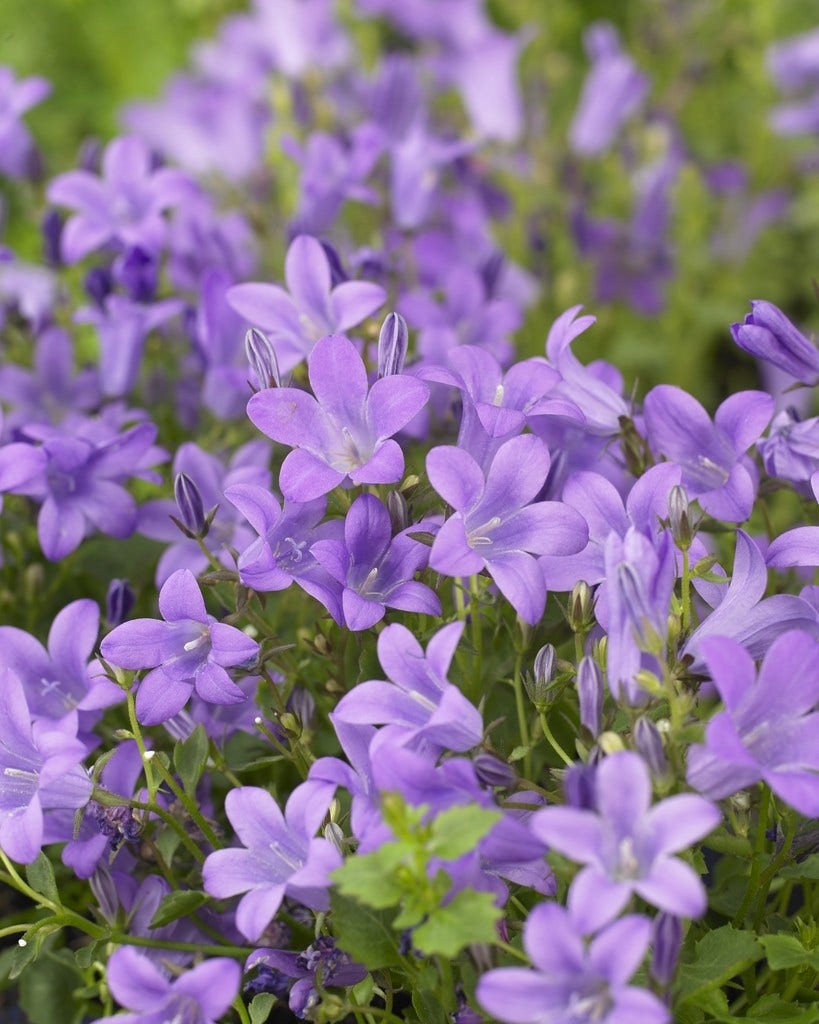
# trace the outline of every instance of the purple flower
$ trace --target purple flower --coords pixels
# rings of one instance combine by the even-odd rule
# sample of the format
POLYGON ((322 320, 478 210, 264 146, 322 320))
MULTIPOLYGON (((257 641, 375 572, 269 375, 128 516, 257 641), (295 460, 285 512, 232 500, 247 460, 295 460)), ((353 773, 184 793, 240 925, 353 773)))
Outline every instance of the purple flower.
POLYGON ((288 372, 309 356, 316 342, 324 336, 344 332, 360 323, 375 312, 386 301, 386 293, 380 286, 366 282, 354 281, 343 282, 333 289, 330 263, 325 250, 316 238, 299 234, 290 245, 285 262, 285 275, 288 291, 277 285, 254 283, 236 285, 228 291, 228 300, 231 306, 250 323, 270 333, 282 373, 288 372))
POLYGON ((152 669, 140 682, 136 700, 137 715, 143 724, 154 725, 168 720, 182 708, 194 690, 203 700, 218 704, 239 703, 247 697, 230 678, 226 668, 251 662, 258 653, 259 645, 239 629, 219 622, 207 613, 202 595, 195 578, 189 570, 178 570, 169 577, 159 593, 159 609, 165 621, 150 619, 136 619, 121 624, 102 640, 101 651, 106 661, 125 669, 152 669))
POLYGON ((116 242, 123 246, 139 246, 151 253, 159 251, 165 243, 167 228, 162 212, 183 202, 197 191, 189 176, 174 168, 152 169, 150 151, 139 136, 125 136, 113 140, 106 149, 103 158, 101 178, 85 170, 76 170, 60 175, 51 182, 47 194, 50 202, 72 208, 76 211, 65 225, 61 240, 62 257, 68 263, 73 263, 110 242, 116 242))
POLYGON ((463 623, 452 623, 442 628, 430 639, 426 653, 408 629, 398 624, 389 625, 378 637, 378 656, 390 682, 378 681, 361 682, 339 702, 333 716, 338 721, 353 724, 387 724, 395 734, 396 742, 403 744, 425 743, 439 750, 466 751, 480 744, 483 734, 482 716, 456 687, 447 680, 447 672, 463 628, 463 623))
POLYGON ((708 722, 704 745, 694 744, 688 752, 688 783, 714 800, 728 796, 761 780, 767 783, 776 795, 807 817, 819 816, 819 750, 816 743, 819 714, 814 709, 819 699, 819 650, 815 638, 795 629, 781 636, 772 644, 757 675, 751 656, 731 638, 711 636, 701 643, 703 658, 726 708, 708 722))
POLYGON ((324 782, 307 782, 296 788, 288 799, 283 815, 277 803, 267 791, 258 787, 244 787, 229 791, 225 803, 226 813, 243 847, 211 852, 203 866, 204 890, 219 899, 244 893, 236 912, 236 926, 242 934, 252 941, 257 940, 277 912, 283 898, 287 895, 317 911, 326 911, 329 907, 328 893, 330 872, 341 865, 342 858, 333 845, 323 838, 313 838, 328 808, 333 788, 324 782))
POLYGON ((819 467, 819 417, 801 419, 796 409, 788 407, 777 414, 772 421, 767 438, 756 444, 768 475, 787 480, 796 485, 794 489, 806 496, 810 494, 809 480, 819 467))
POLYGON ((226 1013, 238 992, 241 974, 239 964, 227 958, 214 958, 201 963, 171 981, 148 957, 127 946, 116 950, 109 959, 106 971, 106 982, 117 1002, 134 1012, 101 1018, 94 1024, 158 1024, 165 1021, 177 1021, 181 1024, 213 1024, 226 1013))
POLYGON ((815 28, 804 33, 776 42, 769 47, 766 59, 767 66, 777 84, 782 89, 791 92, 810 86, 819 85, 819 29, 815 28))
POLYGON ((774 402, 770 395, 756 391, 738 392, 724 401, 717 410, 713 423, 699 402, 680 388, 662 384, 652 389, 645 398, 644 409, 647 438, 653 451, 682 467, 681 483, 690 498, 696 498, 709 515, 731 522, 742 522, 749 517, 755 496, 756 480, 754 467, 744 453, 757 442, 773 414, 774 402))
POLYGON ((797 381, 812 386, 819 383, 819 350, 788 319, 781 310, 772 303, 762 300, 752 300, 752 313, 746 315, 744 323, 731 324, 731 333, 737 345, 745 351, 782 369, 797 381))
POLYGON ((286 458, 281 469, 279 483, 283 496, 292 501, 306 502, 321 496, 348 479, 356 484, 397 482, 404 470, 403 453, 392 436, 403 428, 422 408, 428 397, 428 387, 416 378, 398 374, 379 379, 369 389, 364 363, 353 344, 344 335, 330 335, 317 343, 309 359, 309 380, 315 396, 295 388, 266 389, 253 396, 248 403, 248 414, 253 423, 266 435, 295 449, 286 458))
POLYGON ((486 569, 502 593, 524 620, 534 625, 544 612, 546 589, 535 554, 568 554, 582 550, 589 538, 585 522, 576 511, 558 502, 532 502, 545 482, 550 464, 549 450, 532 434, 509 439, 499 448, 485 477, 476 460, 462 449, 444 446, 432 449, 427 457, 427 471, 431 485, 456 512, 441 526, 430 551, 430 567, 449 576, 467 577, 486 569))
POLYGON ((77 738, 77 714, 73 711, 57 721, 41 719, 33 724, 22 684, 13 671, 5 668, 0 674, 0 846, 9 857, 22 863, 35 861, 43 843, 61 839, 59 825, 53 835, 48 812, 79 809, 87 803, 92 791, 92 783, 81 763, 87 753, 85 745, 77 738))
POLYGON ((584 156, 597 156, 609 148, 623 124, 639 109, 649 90, 648 77, 639 70, 632 59, 621 48, 617 31, 610 22, 600 21, 591 24, 586 30, 584 37, 587 54, 594 63, 584 84, 580 102, 569 131, 569 140, 572 150, 584 156))
POLYGON ((698 795, 684 794, 672 796, 651 807, 652 783, 645 762, 634 752, 621 752, 606 757, 598 767, 595 780, 595 811, 566 807, 549 807, 535 813, 530 826, 536 835, 565 856, 585 865, 572 884, 573 906, 578 920, 591 931, 619 915, 634 892, 651 905, 683 917, 700 917, 707 907, 706 891, 694 870, 672 854, 683 850, 712 831, 722 819, 718 808, 698 795))
POLYGON ((51 84, 43 78, 35 76, 17 80, 9 67, 0 67, 0 171, 12 178, 23 178, 31 173, 34 145, 29 132, 20 119, 21 115, 47 97, 51 91, 51 84))
POLYGON ((313 544, 311 553, 328 574, 343 587, 342 600, 344 623, 348 629, 356 631, 369 628, 383 618, 386 606, 431 615, 441 615, 440 601, 428 586, 413 580, 414 574, 427 566, 429 549, 420 542, 412 539, 412 532, 425 529, 423 523, 411 527, 393 537, 388 509, 373 495, 363 494, 354 501, 345 518, 343 539, 320 540, 313 544))
POLYGON ((454 53, 446 53, 441 60, 441 69, 447 77, 451 77, 459 91, 474 129, 483 138, 496 139, 509 143, 517 141, 523 131, 524 119, 522 97, 517 78, 517 65, 521 52, 528 42, 527 33, 509 34, 488 27, 479 38, 470 39, 454 53))
POLYGON ((645 956, 651 939, 651 921, 639 915, 627 915, 601 931, 587 944, 583 939, 589 929, 576 922, 571 911, 553 903, 540 903, 531 911, 524 927, 523 943, 535 968, 502 968, 490 970, 479 979, 476 995, 481 1006, 494 1017, 507 1024, 666 1024, 670 1019, 669 1013, 657 997, 645 989, 627 984, 645 956))

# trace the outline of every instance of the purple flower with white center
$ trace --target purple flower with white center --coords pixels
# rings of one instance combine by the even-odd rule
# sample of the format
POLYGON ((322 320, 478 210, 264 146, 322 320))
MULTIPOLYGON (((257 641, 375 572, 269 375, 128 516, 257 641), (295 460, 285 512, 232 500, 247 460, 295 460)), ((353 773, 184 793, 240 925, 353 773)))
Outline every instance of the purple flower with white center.
POLYGON ((707 899, 704 886, 694 870, 674 855, 710 833, 722 820, 718 807, 693 793, 672 796, 651 807, 652 786, 649 770, 640 756, 629 751, 608 755, 598 767, 595 779, 595 811, 567 807, 549 807, 535 813, 530 824, 533 832, 550 846, 574 861, 586 865, 572 883, 573 907, 577 921, 590 931, 617 917, 633 893, 662 910, 684 917, 699 917, 706 911, 707 899))
POLYGON ((713 422, 699 402, 686 392, 674 386, 661 385, 652 389, 645 398, 644 411, 647 439, 652 450, 682 468, 682 485, 690 498, 696 498, 709 515, 731 522, 741 522, 749 518, 756 491, 756 472, 745 452, 759 440, 773 413, 774 401, 767 393, 755 391, 738 392, 724 401, 717 410, 713 422))
POLYGON ((285 262, 286 290, 277 285, 258 283, 247 283, 234 286, 228 290, 228 301, 232 308, 250 323, 269 333, 275 348, 281 372, 287 373, 309 356, 316 342, 325 336, 344 332, 362 322, 384 304, 387 294, 381 286, 361 281, 346 281, 333 288, 330 261, 319 240, 307 235, 298 235, 290 245, 285 262))
MULTIPOLYGON (((82 712, 95 711, 123 700, 122 690, 103 676, 97 659, 89 660, 96 645, 99 626, 99 609, 95 601, 80 599, 66 606, 55 617, 49 633, 47 650, 30 634, 16 627, 0 626, 0 668, 11 669, 23 684, 32 718, 58 719, 75 710, 82 712)), ((86 726, 99 716, 80 714, 80 722, 86 726)))
POLYGON ((396 741, 402 744, 425 744, 438 750, 466 751, 480 744, 483 734, 481 714, 447 678, 447 672, 463 629, 463 623, 452 623, 439 630, 430 640, 425 653, 409 630, 398 624, 389 625, 378 637, 378 658, 390 682, 377 680, 360 683, 338 703, 334 714, 335 720, 352 724, 387 724, 395 733, 396 741))
POLYGON ((584 156, 598 156, 610 147, 624 123, 634 115, 642 104, 649 90, 648 77, 638 69, 631 57, 622 50, 618 33, 610 22, 599 21, 591 24, 586 30, 584 37, 586 51, 593 63, 584 85, 579 105, 569 130, 569 142, 573 151, 584 156))
POLYGON ((295 789, 289 797, 283 814, 270 792, 258 787, 243 787, 229 791, 225 803, 226 813, 243 847, 219 850, 208 856, 203 866, 204 891, 220 899, 244 893, 236 911, 236 927, 250 941, 257 940, 277 912, 285 895, 317 911, 329 910, 330 873, 342 864, 342 857, 331 843, 315 836, 329 806, 333 788, 329 783, 308 781, 295 789))
MULTIPOLYGON (((243 518, 233 506, 224 500, 225 490, 232 486, 270 487, 270 473, 268 466, 270 447, 265 441, 253 441, 242 446, 234 452, 226 466, 217 455, 205 451, 193 442, 186 442, 177 449, 173 469, 174 476, 185 474, 197 486, 205 512, 209 512, 214 506, 218 507, 203 543, 228 569, 233 569, 236 563, 227 548, 232 547, 240 550, 251 542, 252 534, 243 523, 243 518)), ((171 520, 171 516, 179 517, 179 511, 174 502, 166 499, 144 503, 139 510, 138 531, 144 535, 168 544, 157 565, 156 583, 159 587, 177 570, 184 568, 197 575, 208 567, 208 560, 196 541, 185 537, 171 520)))
POLYGON ((816 742, 819 716, 815 709, 819 698, 819 648, 814 637, 794 629, 778 638, 771 646, 757 674, 751 656, 731 638, 711 637, 702 642, 702 656, 726 708, 708 722, 704 744, 694 744, 688 752, 688 783, 712 799, 720 799, 763 780, 777 796, 807 817, 819 816, 819 749, 816 742))
POLYGON ((9 857, 22 863, 30 863, 35 860, 43 844, 64 838, 59 827, 52 831, 49 812, 79 809, 87 803, 92 791, 92 783, 81 763, 87 753, 86 747, 77 737, 77 714, 73 711, 57 721, 42 719, 32 723, 23 685, 14 672, 5 668, 0 674, 0 846, 9 857))
POLYGON ((430 552, 430 568, 449 576, 464 577, 475 575, 485 568, 507 600, 527 623, 535 624, 544 612, 546 589, 535 555, 580 552, 589 539, 586 523, 576 511, 558 502, 532 502, 544 484, 550 465, 550 454, 544 443, 530 434, 510 439, 499 448, 486 475, 472 456, 460 448, 445 446, 431 449, 426 462, 430 484, 456 512, 440 527, 430 552))
POLYGON ((0 172, 13 178, 23 178, 28 176, 31 170, 34 145, 30 133, 20 119, 21 115, 44 100, 51 92, 51 84, 39 75, 17 80, 9 67, 0 67, 0 172))
POLYGON ((184 568, 172 574, 159 592, 159 609, 164 621, 149 619, 130 620, 117 627, 102 640, 101 651, 104 659, 111 664, 126 669, 152 669, 140 682, 136 698, 137 717, 144 725, 154 725, 167 720, 181 710, 194 690, 203 700, 218 704, 240 703, 247 696, 231 679, 226 669, 252 662, 258 654, 259 645, 239 629, 220 622, 207 613, 201 592, 193 574, 184 568))
POLYGON ((647 953, 651 936, 651 921, 639 915, 627 915, 601 931, 587 944, 584 939, 590 929, 577 921, 571 911, 553 903, 541 903, 531 911, 524 927, 523 943, 535 968, 500 968, 488 971, 479 979, 476 995, 481 1007, 504 1024, 668 1024, 671 1017, 662 1002, 648 990, 627 984, 647 953))
POLYGON ((62 258, 68 263, 74 263, 112 241, 126 247, 139 246, 149 252, 158 252, 166 241, 167 225, 162 213, 182 203, 197 192, 197 187, 185 173, 173 168, 153 169, 150 153, 144 140, 137 136, 125 136, 112 140, 103 154, 101 178, 85 170, 70 171, 53 179, 47 191, 48 201, 76 210, 66 223, 61 238, 62 258))
POLYGON ((429 394, 427 386, 413 377, 397 374, 382 378, 369 387, 364 362, 351 341, 342 335, 330 335, 316 344, 309 358, 309 377, 314 396, 295 388, 266 389, 253 396, 248 403, 248 415, 256 427, 269 437, 295 448, 285 459, 280 472, 279 487, 287 500, 306 502, 319 497, 348 480, 355 484, 392 483, 400 479, 404 469, 404 457, 398 444, 393 438, 424 406, 429 394))
POLYGON ((324 496, 305 503, 289 502, 280 503, 267 489, 250 484, 237 484, 225 489, 225 496, 245 518, 259 536, 239 555, 238 568, 241 582, 255 591, 266 592, 284 590, 295 581, 302 589, 324 605, 337 622, 342 622, 341 586, 316 560, 311 551, 312 545, 321 540, 342 541, 344 524, 338 520, 322 523, 327 504, 324 496))
POLYGON ((261 968, 255 978, 245 986, 245 991, 254 994, 265 991, 272 991, 278 995, 279 986, 286 979, 284 987, 290 986, 289 997, 289 1007, 298 1019, 309 1019, 309 1011, 320 999, 317 984, 322 988, 352 986, 363 980, 367 974, 366 968, 352 960, 349 954, 337 948, 332 936, 321 935, 301 953, 277 949, 264 948, 256 950, 248 959, 246 969, 261 968))
POLYGON ((819 383, 819 350, 794 325, 777 306, 765 300, 751 300, 752 312, 746 315, 744 323, 731 324, 731 333, 736 344, 745 351, 782 369, 795 380, 807 385, 813 386, 819 383))
POLYGON ((345 518, 343 539, 320 540, 312 545, 311 552, 320 565, 343 587, 342 604, 344 623, 348 629, 355 631, 369 628, 384 617, 386 607, 432 615, 441 615, 441 606, 438 597, 429 587, 413 579, 414 574, 427 567, 429 551, 426 545, 413 539, 411 533, 429 528, 431 524, 423 522, 404 530, 393 537, 389 512, 382 502, 372 495, 364 493, 354 501, 345 518))
POLYGON ((111 955, 106 967, 106 982, 116 1001, 133 1012, 100 1018, 95 1024, 160 1024, 167 1021, 173 1024, 215 1024, 227 1011, 239 991, 241 972, 238 963, 227 958, 211 958, 172 980, 146 956, 125 945, 111 955))

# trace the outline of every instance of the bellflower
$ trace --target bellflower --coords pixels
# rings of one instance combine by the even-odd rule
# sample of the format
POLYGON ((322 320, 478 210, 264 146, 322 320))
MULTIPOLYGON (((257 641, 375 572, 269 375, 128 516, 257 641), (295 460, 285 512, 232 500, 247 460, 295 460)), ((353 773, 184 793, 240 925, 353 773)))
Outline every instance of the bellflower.
POLYGON ((208 268, 202 278, 196 320, 196 342, 205 362, 205 374, 202 392, 202 400, 205 406, 221 419, 235 419, 242 415, 246 406, 248 370, 241 341, 243 321, 227 302, 227 292, 233 284, 233 277, 222 267, 208 268))
MULTIPOLYGON (((0 511, 2 511, 2 493, 13 493, 19 489, 23 494, 33 484, 42 479, 47 465, 47 457, 41 449, 24 442, 0 444, 0 511)), ((2 408, 0 408, 0 437, 4 423, 2 408)))
POLYGON ((253 396, 248 403, 248 415, 256 427, 272 439, 295 448, 286 458, 280 471, 279 486, 286 500, 305 502, 321 496, 348 479, 356 484, 397 482, 405 469, 403 455, 393 435, 402 429, 422 408, 428 397, 428 387, 416 378, 398 374, 380 378, 369 389, 364 363, 351 341, 342 335, 329 335, 316 344, 309 358, 309 377, 314 396, 295 388, 266 389, 253 396))
POLYGON ((101 651, 107 663, 127 669, 152 669, 140 682, 136 700, 137 716, 143 724, 154 725, 167 720, 182 708, 194 690, 203 700, 218 704, 237 703, 246 699, 245 693, 230 679, 227 668, 251 662, 258 653, 259 645, 239 629, 219 622, 207 613, 201 592, 193 574, 184 568, 172 574, 159 592, 159 609, 164 621, 149 619, 130 620, 117 627, 102 640, 101 651))
POLYGON ((18 80, 10 68, 3 66, 0 70, 0 172, 12 178, 23 178, 30 175, 34 143, 28 130, 20 119, 22 114, 43 101, 51 93, 51 84, 45 79, 36 75, 18 80))
POLYGON ((320 565, 343 587, 342 600, 344 623, 352 631, 367 629, 383 618, 386 606, 431 615, 441 615, 440 601, 429 587, 413 579, 415 573, 427 567, 429 549, 422 543, 411 538, 412 532, 425 529, 423 522, 393 536, 389 513, 384 504, 371 494, 362 494, 354 501, 345 518, 343 539, 320 540, 312 545, 311 552, 320 565))
POLYGON ((357 325, 375 312, 386 301, 386 293, 380 286, 362 281, 345 281, 333 289, 330 262, 319 240, 307 235, 298 235, 289 246, 285 264, 286 291, 278 285, 259 283, 247 283, 234 286, 228 292, 228 300, 233 309, 250 323, 270 333, 282 373, 287 373, 309 356, 316 342, 325 335, 340 334, 357 325))
POLYGON ((684 917, 700 917, 708 906, 704 886, 694 870, 674 855, 710 833, 722 820, 717 806, 694 794, 674 795, 651 807, 652 784, 648 768, 638 754, 626 751, 606 756, 596 770, 594 811, 552 806, 535 813, 530 824, 535 835, 572 860, 585 865, 572 884, 573 905, 578 921, 591 931, 613 919, 624 908, 633 893, 662 910, 684 917))
POLYGON ((242 844, 241 848, 223 849, 210 854, 203 865, 204 891, 220 899, 244 893, 236 912, 236 926, 247 939, 255 941, 274 917, 285 894, 316 911, 326 911, 329 907, 330 872, 341 865, 343 859, 333 845, 323 838, 314 838, 329 805, 333 787, 325 783, 307 782, 297 787, 289 797, 283 814, 273 797, 265 790, 258 787, 243 787, 229 791, 225 803, 226 813, 242 844))
POLYGON ((95 1024, 158 1024, 163 1021, 195 1022, 199 1024, 215 1024, 228 1010, 238 992, 241 975, 240 967, 236 962, 227 958, 211 958, 172 980, 146 956, 125 945, 112 953, 106 968, 106 981, 114 998, 121 1004, 133 1012, 100 1018, 95 1024))
POLYGON ((639 915, 627 915, 601 931, 587 944, 584 939, 590 929, 578 922, 570 911, 554 903, 540 903, 530 913, 524 927, 523 944, 535 968, 501 968, 490 970, 479 979, 475 996, 483 1009, 506 1024, 666 1024, 670 1019, 669 1012, 657 997, 645 989, 627 984, 647 953, 651 936, 651 921, 639 915))
POLYGON ((754 466, 744 454, 758 440, 773 415, 774 402, 769 394, 755 391, 738 392, 724 401, 718 408, 713 423, 698 401, 681 389, 673 386, 661 385, 652 389, 645 398, 644 410, 647 439, 653 451, 678 464, 682 470, 681 483, 690 498, 696 498, 709 515, 731 522, 741 522, 749 518, 756 491, 756 476, 754 466))
POLYGON ((809 481, 819 467, 819 417, 801 419, 796 410, 790 407, 776 414, 770 426, 768 437, 757 444, 767 474, 790 481, 798 492, 806 496, 810 493, 809 481))
POLYGON ((731 638, 714 636, 702 641, 702 655, 726 708, 708 722, 704 744, 693 744, 688 753, 688 783, 713 800, 728 796, 759 781, 765 781, 777 796, 807 817, 819 817, 819 750, 816 743, 819 714, 814 710, 819 700, 819 648, 815 638, 797 630, 785 633, 772 644, 757 674, 751 656, 731 638))
POLYGON ((819 384, 819 350, 791 322, 780 309, 772 303, 762 300, 752 300, 752 313, 746 315, 744 323, 731 324, 731 332, 734 340, 739 347, 760 359, 767 361, 787 372, 795 380, 810 386, 819 384))
POLYGON ((478 574, 485 568, 502 593, 524 620, 534 625, 543 613, 547 591, 535 555, 546 554, 568 554, 581 550, 588 541, 588 528, 579 513, 558 502, 533 502, 545 482, 551 461, 547 447, 532 434, 509 439, 499 448, 486 475, 471 455, 459 448, 443 446, 432 449, 427 457, 427 471, 431 485, 456 512, 440 528, 430 552, 430 568, 449 576, 463 577, 478 574))
POLYGON ((197 191, 193 181, 180 170, 170 168, 152 169, 150 150, 139 136, 124 136, 111 141, 103 156, 101 178, 85 170, 70 171, 53 179, 46 193, 50 202, 71 208, 75 211, 64 227, 61 240, 62 257, 68 263, 74 263, 110 242, 116 242, 123 246, 139 246, 154 253, 164 245, 167 229, 163 212, 182 203, 197 191))
POLYGON ((466 751, 480 744, 483 734, 482 716, 459 690, 447 680, 447 672, 463 628, 463 623, 453 623, 442 628, 430 639, 426 653, 408 629, 398 624, 389 625, 378 637, 378 656, 390 682, 377 681, 361 682, 338 703, 334 714, 336 720, 353 724, 386 724, 394 732, 397 743, 415 744, 419 741, 440 750, 466 751))
POLYGON ((87 803, 92 791, 92 782, 81 763, 87 753, 85 745, 77 738, 77 714, 72 712, 55 721, 42 719, 32 724, 31 717, 23 685, 13 671, 4 668, 0 673, 0 846, 9 857, 22 863, 30 863, 35 860, 43 844, 60 838, 60 828, 54 836, 49 821, 50 812, 79 809, 87 803))

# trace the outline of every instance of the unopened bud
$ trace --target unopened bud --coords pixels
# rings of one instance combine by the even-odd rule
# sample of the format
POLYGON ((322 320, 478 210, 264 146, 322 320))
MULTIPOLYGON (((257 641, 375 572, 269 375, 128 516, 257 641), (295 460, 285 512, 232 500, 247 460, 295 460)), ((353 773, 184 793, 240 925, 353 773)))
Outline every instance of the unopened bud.
POLYGON ((44 263, 55 268, 61 264, 61 239, 63 227, 63 219, 60 213, 54 209, 49 209, 41 221, 42 247, 44 263))
POLYGON ((390 518, 392 532, 394 536, 407 528, 410 524, 409 510, 407 501, 403 494, 396 490, 392 490, 388 493, 387 500, 387 506, 390 518))
POLYGON ((606 731, 599 736, 598 741, 599 746, 605 755, 609 755, 623 751, 625 749, 622 738, 616 733, 611 731, 606 731))
POLYGON ((602 727, 602 709, 604 692, 602 671, 597 663, 588 655, 581 659, 577 674, 577 685, 579 700, 581 722, 596 738, 602 727))
POLYGON ((654 919, 652 947, 653 952, 650 970, 652 978, 665 988, 673 981, 683 936, 681 919, 666 912, 662 912, 654 919))
POLYGON ((378 378, 402 373, 408 349, 408 327, 406 321, 399 313, 391 312, 385 319, 380 331, 378 345, 378 378))
POLYGON ((573 633, 587 633, 594 620, 592 592, 588 584, 584 581, 579 581, 574 587, 570 597, 568 611, 568 621, 573 633))
POLYGON ((698 525, 698 517, 692 514, 687 495, 683 487, 676 484, 669 493, 668 502, 669 522, 673 538, 678 548, 682 551, 687 551, 690 547, 698 525))
POLYGON ((334 822, 330 822, 323 828, 323 836, 342 856, 344 852, 343 845, 344 835, 342 830, 338 824, 334 822))
POLYGON ((134 246, 120 259, 115 263, 115 273, 118 280, 133 301, 140 303, 146 303, 152 301, 157 290, 159 269, 157 258, 150 252, 139 246, 134 246))
POLYGON ((315 701, 311 693, 303 687, 295 685, 287 699, 286 708, 297 720, 302 729, 309 729, 316 709, 315 701))
POLYGON ((200 491, 192 479, 186 473, 177 473, 174 483, 174 496, 184 526, 193 537, 204 537, 206 523, 203 500, 200 491))
POLYGON ((256 379, 256 387, 261 390, 282 386, 277 358, 272 343, 267 336, 255 328, 250 328, 245 335, 245 351, 249 366, 256 379))
POLYGON ((596 769, 594 765, 577 762, 568 768, 563 779, 563 786, 565 798, 568 805, 574 808, 584 810, 594 810, 596 806, 595 785, 596 769))
POLYGON ((525 674, 523 681, 527 692, 534 705, 538 708, 546 708, 550 703, 549 694, 556 670, 557 658, 554 646, 546 643, 536 654, 533 665, 533 678, 525 674))
POLYGON ((473 760, 473 766, 478 779, 485 785, 495 788, 509 788, 515 784, 517 776, 513 767, 493 754, 482 750, 473 760))
POLYGON ((111 628, 118 626, 127 619, 134 606, 135 600, 134 592, 127 580, 113 579, 109 585, 106 597, 106 620, 111 628))
POLYGON ((636 721, 633 732, 633 738, 636 748, 647 764, 652 776, 656 779, 661 779, 667 775, 669 767, 660 732, 654 722, 646 716, 642 716, 636 721))

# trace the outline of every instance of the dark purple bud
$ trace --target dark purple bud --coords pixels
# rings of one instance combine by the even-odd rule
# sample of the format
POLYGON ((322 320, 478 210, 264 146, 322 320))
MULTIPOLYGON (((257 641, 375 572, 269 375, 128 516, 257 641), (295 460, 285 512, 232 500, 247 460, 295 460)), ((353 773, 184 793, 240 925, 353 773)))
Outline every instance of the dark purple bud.
POLYGON ((288 697, 286 704, 286 708, 297 720, 302 729, 308 729, 313 719, 316 708, 315 701, 310 691, 296 684, 288 697))
POLYGON ((106 620, 111 628, 118 626, 127 619, 134 606, 135 600, 134 592, 127 580, 119 579, 113 579, 109 585, 106 597, 106 620))
POLYGON ((509 788, 515 784, 517 776, 513 767, 493 754, 483 750, 473 758, 473 765, 477 777, 484 785, 494 788, 509 788))
POLYGON ((408 327, 404 318, 396 312, 392 312, 385 318, 380 331, 378 345, 378 378, 402 373, 408 349, 408 327))
POLYGON ((90 877, 88 882, 100 910, 105 920, 113 924, 117 918, 120 904, 116 885, 113 879, 108 865, 104 861, 99 863, 96 869, 90 877))
POLYGON ((602 708, 604 691, 602 671, 594 659, 588 655, 581 659, 577 674, 577 685, 579 700, 581 722, 595 737, 599 735, 602 727, 602 708))
POLYGON ((566 803, 573 808, 584 810, 595 810, 596 806, 595 781, 596 775, 596 769, 594 765, 577 762, 566 770, 563 780, 563 786, 566 803))
POLYGON ((175 476, 174 487, 174 496, 184 527, 195 537, 204 535, 206 523, 203 500, 200 491, 192 479, 186 473, 180 473, 175 476))
POLYGON ((41 222, 41 227, 44 262, 53 268, 61 265, 60 245, 63 227, 63 219, 58 211, 50 208, 46 213, 41 222))
POLYGON ((650 971, 652 977, 663 986, 669 986, 673 980, 683 937, 682 922, 680 918, 662 911, 654 920, 653 935, 653 953, 650 971))
POLYGON ((158 283, 158 266, 156 258, 151 254, 140 247, 136 245, 115 263, 115 274, 119 282, 134 302, 145 303, 152 301, 155 295, 158 283))
POLYGON ((330 243, 320 240, 321 245, 328 260, 331 273, 331 286, 334 288, 350 279, 344 268, 337 250, 330 243))
POLYGON ((82 142, 79 150, 77 162, 79 168, 93 174, 98 174, 101 167, 101 160, 103 147, 100 141, 94 137, 89 137, 82 142))
POLYGON ((273 346, 268 337, 257 329, 251 327, 245 335, 245 350, 250 369, 256 380, 256 387, 261 390, 281 386, 281 379, 277 360, 273 346))
POLYGON ((669 764, 665 753, 661 735, 655 723, 645 716, 641 716, 634 725, 633 737, 636 748, 647 764, 653 777, 662 778, 668 774, 669 764))
POLYGON ((387 502, 387 506, 390 517, 392 532, 394 536, 410 526, 410 520, 407 502, 403 495, 399 491, 392 490, 388 493, 387 502))
POLYGON ((505 258, 502 251, 496 250, 484 263, 480 271, 487 300, 494 298, 497 288, 502 276, 505 265, 505 258))
POLYGON ((104 305, 106 299, 113 289, 114 284, 112 274, 108 268, 100 267, 93 267, 87 273, 84 280, 84 287, 87 294, 101 309, 104 305))

